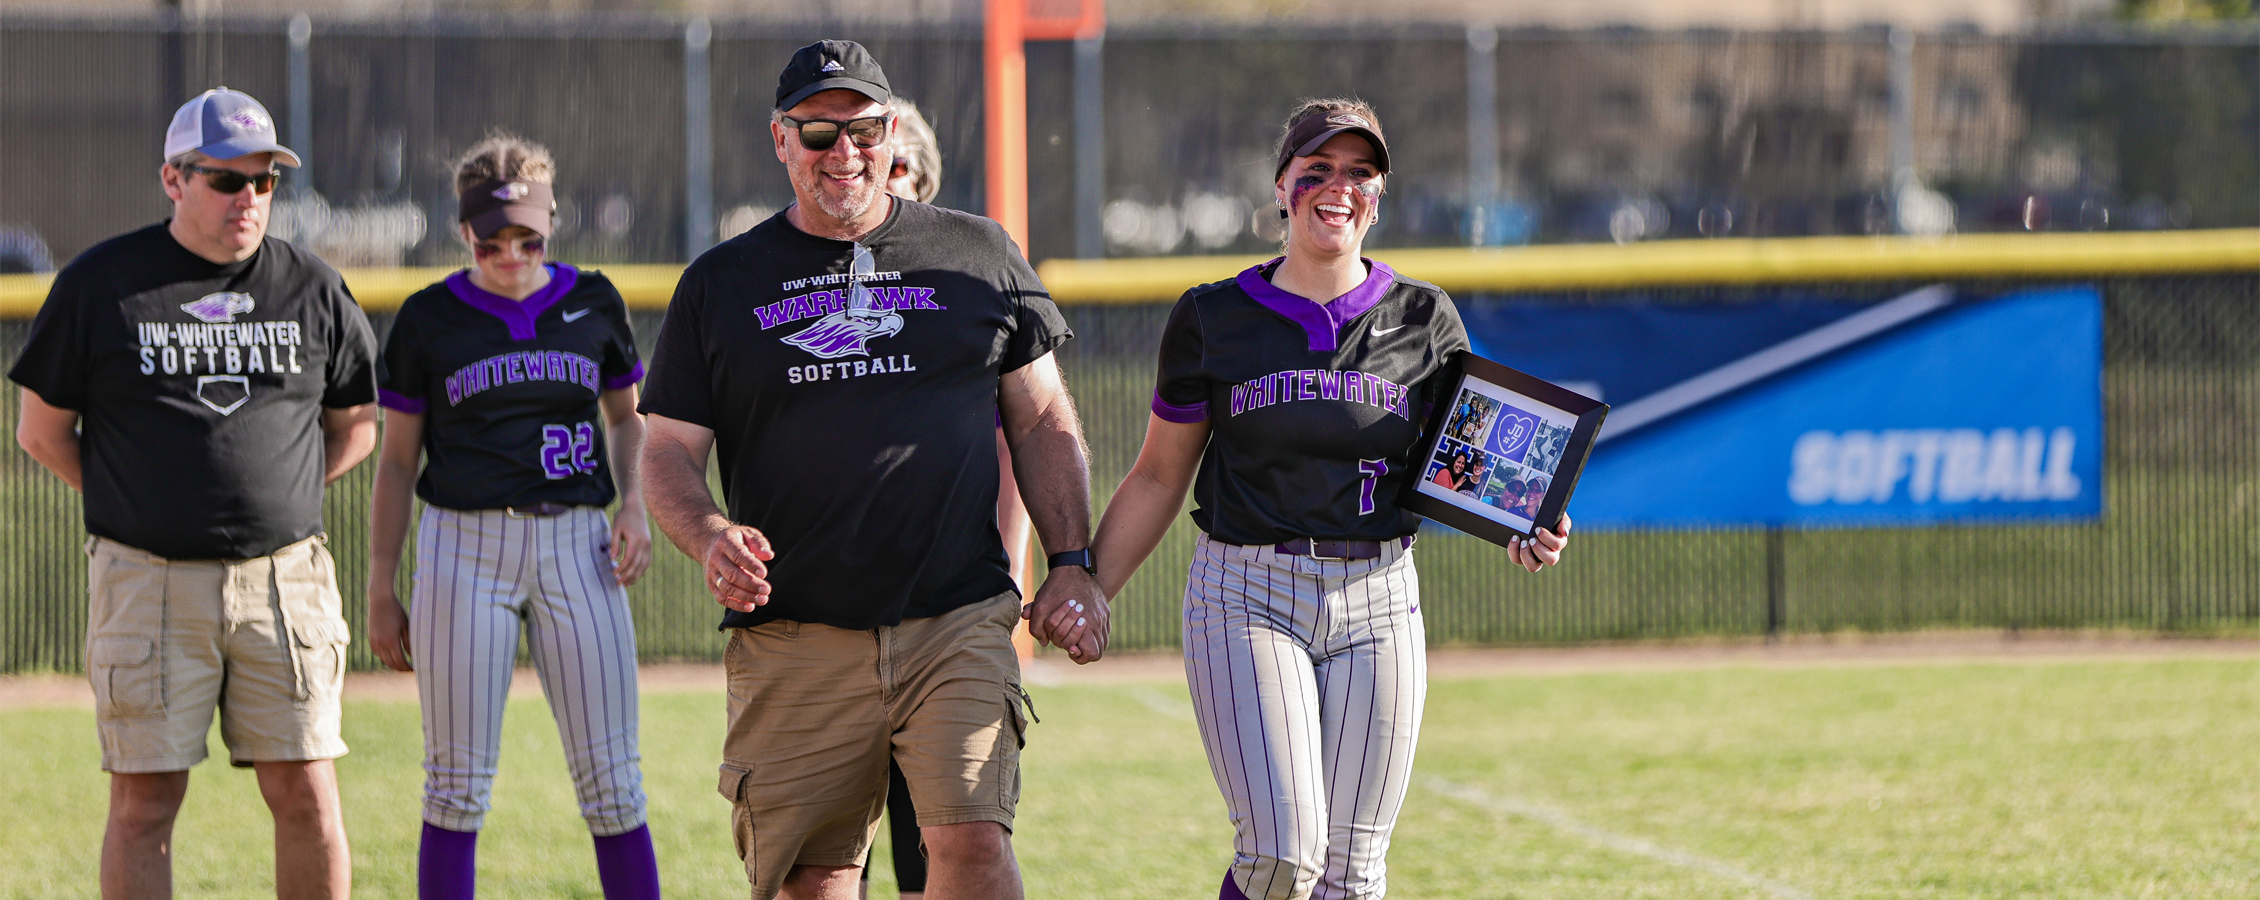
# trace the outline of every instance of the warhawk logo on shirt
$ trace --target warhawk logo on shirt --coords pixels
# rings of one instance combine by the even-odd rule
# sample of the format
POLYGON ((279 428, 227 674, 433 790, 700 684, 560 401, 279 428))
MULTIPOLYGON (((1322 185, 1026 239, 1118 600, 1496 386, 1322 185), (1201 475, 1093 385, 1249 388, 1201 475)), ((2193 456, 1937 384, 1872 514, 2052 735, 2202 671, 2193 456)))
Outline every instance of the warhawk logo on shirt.
POLYGON ((205 323, 232 323, 236 314, 252 312, 256 304, 250 294, 237 292, 217 292, 188 303, 182 304, 180 308, 205 323))
POLYGON ((932 299, 936 291, 930 288, 904 287, 869 287, 864 282, 900 278, 899 272, 877 273, 870 249, 857 244, 849 273, 800 280, 787 284, 787 289, 811 283, 847 283, 845 290, 820 290, 782 300, 754 310, 762 330, 811 318, 819 320, 782 340, 821 359, 871 355, 868 341, 901 333, 906 324, 900 310, 946 310, 932 299))

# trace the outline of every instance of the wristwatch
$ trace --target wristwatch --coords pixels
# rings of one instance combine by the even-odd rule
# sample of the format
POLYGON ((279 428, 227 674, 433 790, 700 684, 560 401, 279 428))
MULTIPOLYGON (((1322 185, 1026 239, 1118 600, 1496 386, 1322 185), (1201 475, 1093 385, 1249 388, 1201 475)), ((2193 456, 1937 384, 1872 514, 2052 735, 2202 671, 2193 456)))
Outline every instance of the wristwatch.
POLYGON ((1081 567, 1095 577, 1095 560, 1090 549, 1088 547, 1052 554, 1047 557, 1047 568, 1055 569, 1067 564, 1081 567))

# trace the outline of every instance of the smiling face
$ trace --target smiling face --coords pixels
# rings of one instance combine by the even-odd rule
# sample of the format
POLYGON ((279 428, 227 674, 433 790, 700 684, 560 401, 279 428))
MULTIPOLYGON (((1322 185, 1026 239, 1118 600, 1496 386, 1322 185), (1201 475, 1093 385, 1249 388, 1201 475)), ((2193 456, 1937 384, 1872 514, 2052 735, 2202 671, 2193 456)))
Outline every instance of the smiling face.
MULTIPOLYGON (((161 167, 161 179, 165 193, 173 201, 174 213, 171 231, 179 242, 192 252, 211 261, 225 263, 249 258, 261 243, 268 223, 272 193, 261 193, 249 183, 233 193, 222 193, 211 186, 212 177, 167 164, 161 167)), ((275 169, 274 153, 262 152, 224 160, 198 159, 191 164, 207 169, 222 169, 248 176, 263 175, 275 169)))
POLYGON ((1309 155, 1293 158, 1276 184, 1278 203, 1288 210, 1288 249, 1324 256, 1357 255, 1368 230, 1376 220, 1384 183, 1372 144, 1359 134, 1347 133, 1334 136, 1309 155))
MULTIPOLYGON (((803 213, 817 219, 811 223, 827 231, 875 227, 887 212, 887 204, 880 203, 894 156, 892 125, 885 140, 872 147, 860 147, 843 132, 828 150, 809 150, 802 144, 800 130, 789 123, 772 120, 771 128, 777 158, 785 164, 803 213)), ((795 120, 822 119, 840 122, 887 114, 887 107, 853 91, 839 89, 822 91, 783 112, 795 120)))
POLYGON ((472 249, 476 267, 489 283, 513 293, 527 282, 544 277, 536 272, 546 261, 546 239, 531 229, 518 225, 505 226, 486 239, 478 239, 468 223, 459 225, 460 234, 472 249))

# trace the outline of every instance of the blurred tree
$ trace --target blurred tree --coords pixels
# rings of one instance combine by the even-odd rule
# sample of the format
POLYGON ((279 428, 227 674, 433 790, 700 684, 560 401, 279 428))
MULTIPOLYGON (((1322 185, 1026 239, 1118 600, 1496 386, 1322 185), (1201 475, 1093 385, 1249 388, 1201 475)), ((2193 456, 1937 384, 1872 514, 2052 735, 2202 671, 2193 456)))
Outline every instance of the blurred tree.
POLYGON ((2116 0, 2116 13, 2119 18, 2132 21, 2157 22, 2201 22, 2252 19, 2260 9, 2252 0, 2116 0))

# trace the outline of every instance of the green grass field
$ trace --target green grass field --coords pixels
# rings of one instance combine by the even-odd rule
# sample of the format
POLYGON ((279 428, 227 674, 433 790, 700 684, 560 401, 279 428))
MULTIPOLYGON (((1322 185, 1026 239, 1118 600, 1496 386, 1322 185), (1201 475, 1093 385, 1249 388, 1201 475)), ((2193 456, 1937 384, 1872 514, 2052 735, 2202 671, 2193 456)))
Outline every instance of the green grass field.
MULTIPOLYGON (((1392 896, 1411 898, 2250 898, 2260 875, 2260 661, 2184 660, 2001 663, 1499 675, 1439 681, 1432 688, 1415 786, 1390 856, 1392 896)), ((1017 845, 1031 897, 1211 898, 1229 855, 1229 835, 1179 683, 1038 688, 1017 845)), ((0 898, 91 896, 104 799, 89 711, 32 709, 1 712, 0 898)), ((512 704, 503 771, 481 846, 483 898, 598 898, 594 867, 546 709, 537 700, 512 704)), ((666 889, 676 898, 744 895, 713 781, 723 706, 719 694, 655 693, 644 705, 645 769, 666 889)), ((361 897, 412 897, 419 788, 417 713, 412 703, 361 702, 346 712, 353 754, 340 762, 361 897)), ((180 897, 271 897, 269 831, 250 775, 208 762, 198 769, 177 840, 180 897)), ((894 896, 882 864, 875 897, 894 896)))

